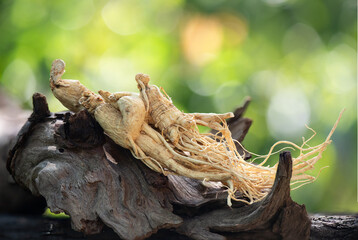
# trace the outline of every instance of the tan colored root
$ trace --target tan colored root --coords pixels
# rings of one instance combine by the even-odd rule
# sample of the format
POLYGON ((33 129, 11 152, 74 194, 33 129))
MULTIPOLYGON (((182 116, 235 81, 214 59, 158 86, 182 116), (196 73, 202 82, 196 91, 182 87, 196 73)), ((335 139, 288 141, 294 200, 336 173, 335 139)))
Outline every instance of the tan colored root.
POLYGON ((273 151, 277 146, 283 144, 288 145, 280 150, 288 148, 299 150, 299 156, 293 159, 292 185, 295 189, 316 180, 318 176, 312 176, 306 173, 309 170, 313 169, 315 164, 322 156, 323 152, 331 142, 330 138, 335 130, 342 115, 342 111, 334 126, 324 142, 311 148, 307 143, 317 134, 311 129, 314 134, 300 146, 288 141, 279 141, 273 145, 267 155, 258 157, 255 159, 265 158, 260 164, 245 161, 243 157, 238 152, 227 125, 225 119, 231 117, 233 113, 219 114, 204 114, 200 113, 186 114, 178 110, 163 90, 165 97, 157 87, 149 85, 149 76, 140 73, 136 77, 140 94, 121 92, 112 94, 105 91, 99 91, 100 95, 95 94, 87 89, 76 80, 64 80, 60 78, 64 72, 64 63, 60 60, 55 60, 51 71, 50 84, 54 95, 67 107, 71 110, 76 111, 86 108, 96 119, 110 138, 119 145, 130 150, 133 155, 153 170, 165 174, 177 174, 206 181, 220 181, 228 187, 228 205, 231 205, 231 199, 251 204, 264 198, 273 184, 277 168, 277 164, 271 167, 264 165, 271 156, 280 151, 273 151), (196 125, 202 125, 217 130, 218 134, 201 134, 196 125), (237 190, 245 197, 238 199, 234 195, 237 190))
MULTIPOLYGON (((305 148, 304 146, 314 137, 314 135, 306 141, 300 146, 288 141, 280 141, 273 145, 263 162, 257 165, 243 160, 242 156, 236 150, 235 145, 227 126, 223 119, 217 118, 221 121, 221 125, 216 122, 210 125, 199 118, 196 122, 217 129, 222 134, 222 138, 215 135, 210 137, 201 133, 195 128, 187 128, 178 123, 176 126, 179 137, 179 141, 170 141, 174 144, 171 147, 164 138, 169 136, 164 133, 163 137, 158 136, 166 148, 174 154, 178 165, 184 164, 187 161, 198 164, 202 171, 210 172, 213 170, 221 170, 231 174, 233 180, 233 184, 226 183, 228 187, 229 195, 233 200, 246 202, 250 204, 260 200, 266 196, 268 190, 272 187, 276 175, 277 164, 272 167, 267 167, 263 166, 273 153, 273 149, 278 145, 283 144, 289 145, 296 149, 300 150, 300 155, 293 159, 293 169, 292 184, 303 180, 302 184, 306 184, 315 180, 316 178, 304 173, 314 168, 314 164, 322 157, 322 153, 331 142, 330 138, 336 127, 341 115, 325 141, 318 146, 305 148), (241 192, 249 200, 241 199, 236 199, 234 195, 235 191, 241 192), (185 152, 191 153, 186 157, 185 152)), ((157 108, 162 107, 161 111, 166 111, 165 106, 149 102, 149 106, 156 105, 157 108)), ((145 96, 150 101, 156 100, 151 96, 145 96)), ((192 175, 191 177, 200 179, 200 175, 192 175)), ((151 94, 151 92, 147 92, 142 91, 141 94, 151 94)), ((156 117, 152 116, 155 122, 156 117)), ((211 115, 210 119, 215 119, 211 115)), ((166 125, 161 127, 168 127, 166 125)), ((204 179, 210 179, 209 177, 204 179)))
MULTIPOLYGON (((262 188, 257 189, 254 184, 255 180, 249 170, 256 166, 249 166, 238 153, 232 140, 231 135, 223 118, 212 116, 202 114, 198 116, 200 122, 203 119, 211 119, 207 125, 204 121, 205 126, 210 124, 220 131, 223 137, 216 137, 213 139, 205 135, 199 133, 198 128, 189 128, 179 123, 175 125, 171 122, 158 127, 167 128, 169 126, 173 128, 175 127, 175 131, 179 133, 179 141, 171 141, 173 146, 169 145, 162 135, 157 134, 156 138, 161 140, 162 144, 174 155, 174 158, 177 162, 177 166, 171 166, 172 170, 189 162, 195 163, 195 169, 208 174, 204 175, 197 173, 190 176, 191 177, 204 180, 205 179, 213 180, 209 173, 215 171, 221 171, 229 173, 239 186, 239 190, 252 199, 247 203, 252 203, 257 196, 265 195, 260 192, 262 188), (222 125, 215 125, 211 123, 222 122, 222 125), (190 153, 188 157, 185 152, 190 153)), ((152 96, 143 96, 143 99, 148 99, 153 101, 148 106, 155 106, 158 111, 166 112, 167 108, 164 104, 160 104, 164 101, 154 102, 160 97, 156 92, 156 99, 152 96)), ((230 196, 234 199, 233 194, 235 190, 232 186, 230 196)), ((141 94, 152 94, 152 92, 147 91, 143 93, 141 94)), ((155 115, 152 117, 154 121, 159 118, 155 115)), ((218 179, 224 182, 226 179, 218 179)), ((167 134, 165 137, 171 138, 167 134)), ((170 106, 172 110, 174 106, 170 106)), ((264 168, 258 167, 262 170, 264 168)))
POLYGON ((172 173, 203 180, 214 181, 220 181, 227 185, 229 194, 228 205, 231 205, 231 199, 249 204, 261 200, 266 196, 268 191, 272 186, 274 181, 277 165, 270 167, 262 166, 273 153, 273 149, 280 144, 290 144, 293 148, 301 150, 299 157, 293 159, 293 171, 292 184, 301 183, 299 187, 315 180, 316 178, 305 173, 306 171, 314 168, 314 164, 320 159, 322 153, 330 142, 330 137, 336 127, 334 127, 324 143, 314 147, 303 148, 313 136, 306 141, 300 146, 287 141, 280 141, 273 145, 263 162, 257 165, 256 164, 244 161, 236 149, 227 126, 222 118, 221 132, 222 136, 210 134, 200 134, 197 128, 187 128, 179 124, 171 126, 179 133, 179 141, 175 142, 168 141, 162 131, 158 132, 146 123, 143 123, 142 130, 148 137, 154 141, 153 148, 155 148, 154 144, 163 147, 171 154, 165 157, 160 154, 154 156, 150 149, 143 150, 144 146, 133 141, 130 141, 130 148, 132 153, 136 158, 140 159, 149 167, 154 170, 167 174, 172 173), (244 195, 246 199, 237 199, 235 195, 236 190, 244 195))
POLYGON ((188 161, 183 164, 177 164, 177 158, 163 147, 162 142, 166 140, 156 131, 144 122, 145 116, 137 113, 144 113, 144 106, 142 102, 138 101, 138 96, 124 96, 119 99, 118 106, 103 102, 102 98, 91 92, 86 92, 81 99, 81 103, 91 112, 102 127, 108 136, 121 146, 129 149, 135 157, 141 160, 150 168, 156 171, 163 172, 164 174, 173 173, 189 177, 195 176, 199 179, 208 178, 214 181, 219 181, 223 179, 230 179, 230 174, 223 171, 212 171, 204 172, 194 164, 190 164, 188 161), (139 134, 142 131, 147 134, 139 134))
POLYGON ((78 102, 84 92, 89 90, 77 80, 62 79, 62 75, 64 74, 65 70, 65 62, 59 59, 53 60, 53 62, 50 74, 50 86, 53 93, 56 98, 60 100, 60 101, 65 107, 74 112, 77 112, 83 109, 82 105, 78 102))

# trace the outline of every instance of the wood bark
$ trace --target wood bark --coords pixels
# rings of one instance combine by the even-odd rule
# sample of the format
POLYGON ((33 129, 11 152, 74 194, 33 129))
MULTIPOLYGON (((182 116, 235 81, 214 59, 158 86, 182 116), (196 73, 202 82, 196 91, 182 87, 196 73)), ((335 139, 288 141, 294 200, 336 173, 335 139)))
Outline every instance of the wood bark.
MULTIPOLYGON (((110 227, 121 239, 145 239, 156 233, 168 236, 176 236, 175 239, 250 239, 254 238, 277 239, 308 239, 310 235, 310 221, 304 206, 293 202, 290 196, 290 181, 292 170, 292 160, 289 152, 281 152, 275 181, 271 191, 263 201, 248 205, 235 201, 231 209, 226 203, 227 194, 225 188, 215 183, 203 184, 197 180, 173 175, 165 176, 149 169, 141 161, 134 159, 129 151, 120 147, 103 134, 102 129, 85 110, 74 115, 70 113, 49 113, 44 95, 34 94, 34 112, 20 131, 8 157, 7 166, 16 182, 28 189, 35 195, 40 195, 45 198, 48 206, 53 212, 64 212, 71 216, 71 225, 73 229, 89 234, 94 234, 109 230, 105 226, 110 227)), ((248 101, 242 108, 237 110, 234 120, 229 124, 235 138, 242 141, 251 124, 251 120, 242 117, 248 105, 248 101)))
MULTIPOLYGON (((118 235, 110 228, 105 226, 102 231, 98 234, 87 236, 82 233, 75 231, 71 228, 71 224, 70 219, 46 218, 36 215, 12 215, 0 214, 0 239, 6 239, 21 240, 25 239, 29 240, 48 239, 76 240, 80 239, 97 240, 108 240, 119 239, 118 235)), ((349 240, 358 239, 358 215, 332 215, 317 214, 310 216, 312 222, 310 239, 315 240, 325 239, 326 240, 349 240)), ((166 240, 170 239, 183 240, 189 240, 190 238, 175 231, 168 229, 162 229, 148 238, 150 240, 166 240)), ((256 236, 254 232, 242 232, 239 239, 255 239, 256 236)), ((272 239, 271 235, 256 239, 272 239)))
POLYGON ((44 211, 46 204, 45 200, 41 197, 34 197, 29 191, 24 189, 17 185, 9 173, 6 169, 6 163, 7 155, 11 146, 11 142, 15 138, 21 127, 26 121, 31 112, 27 111, 21 109, 15 100, 10 98, 5 92, 0 89, 0 191, 0 213, 25 214, 40 214, 44 211), (33 206, 30 208, 27 206, 33 206))

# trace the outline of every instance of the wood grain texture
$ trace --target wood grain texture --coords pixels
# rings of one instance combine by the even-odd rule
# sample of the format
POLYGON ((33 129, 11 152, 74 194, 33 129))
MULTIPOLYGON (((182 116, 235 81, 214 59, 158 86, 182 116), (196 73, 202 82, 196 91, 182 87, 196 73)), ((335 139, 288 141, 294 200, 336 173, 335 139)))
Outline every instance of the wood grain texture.
MULTIPOLYGON (((76 240, 80 239, 93 240, 109 240, 120 239, 116 233, 110 228, 105 226, 100 234, 88 235, 72 230, 70 219, 65 219, 45 218, 40 216, 26 215, 12 215, 0 214, 0 239, 27 240, 49 239, 54 240, 76 240)), ((319 239, 336 240, 345 239, 349 240, 358 239, 358 215, 335 215, 315 214, 310 217, 312 223, 310 239, 319 239)), ((166 240, 170 239, 181 240, 189 240, 190 238, 184 235, 179 234, 175 231, 168 229, 162 229, 147 239, 150 240, 166 240)), ((273 235, 268 232, 264 236, 262 233, 250 232, 235 233, 235 235, 226 234, 228 239, 275 239, 275 235, 273 235)))
POLYGON ((24 124, 31 113, 31 112, 21 109, 18 102, 0 89, 0 213, 25 214, 40 214, 44 211, 46 204, 45 200, 41 197, 35 197, 27 190, 22 188, 17 184, 15 182, 6 168, 6 160, 8 156, 8 153, 11 147, 11 143, 16 137, 19 131, 24 124))
MULTIPOLYGON (((121 239, 145 239, 158 232, 168 231, 173 232, 178 236, 186 236, 191 239, 249 239, 253 238, 288 239, 308 239, 310 232, 310 221, 304 206, 291 201, 289 185, 292 171, 292 160, 289 152, 281 153, 275 181, 271 191, 264 200, 251 205, 235 202, 231 208, 226 205, 227 192, 223 185, 216 183, 203 184, 197 180, 173 175, 165 176, 149 169, 140 161, 134 158, 129 151, 120 147, 104 135, 98 124, 85 112, 80 112, 75 115, 70 113, 48 114, 45 106, 37 106, 46 104, 42 95, 35 95, 34 100, 35 112, 20 132, 16 142, 9 155, 8 167, 17 182, 28 189, 35 195, 41 195, 46 199, 48 207, 54 212, 64 212, 71 216, 71 225, 73 229, 89 234, 99 233, 108 225, 121 239)), ((242 115, 247 103, 238 113, 231 125, 236 127, 232 134, 242 141, 251 124, 235 124, 244 121, 242 115)))

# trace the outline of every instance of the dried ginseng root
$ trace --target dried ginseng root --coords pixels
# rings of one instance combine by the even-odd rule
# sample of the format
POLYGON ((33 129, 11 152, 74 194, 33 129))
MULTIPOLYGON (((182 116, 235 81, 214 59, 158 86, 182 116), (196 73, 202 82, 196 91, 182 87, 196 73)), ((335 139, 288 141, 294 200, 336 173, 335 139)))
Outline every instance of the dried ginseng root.
POLYGON ((61 79, 61 78, 65 71, 65 62, 59 59, 53 60, 50 76, 50 86, 52 91, 54 95, 65 107, 74 112, 77 112, 84 109, 79 102, 79 100, 84 92, 89 90, 78 81, 79 80, 75 80, 61 79))
POLYGON ((314 181, 314 177, 305 172, 314 168, 314 164, 321 158, 322 153, 331 142, 330 138, 337 125, 341 115, 326 139, 322 144, 314 147, 306 147, 308 142, 313 136, 300 146, 290 142, 284 141, 277 142, 271 149, 262 163, 258 164, 245 161, 236 148, 225 120, 233 116, 233 113, 218 114, 184 113, 177 109, 167 95, 163 95, 157 86, 148 84, 150 80, 147 75, 141 74, 136 75, 136 80, 141 94, 122 92, 112 93, 100 90, 98 95, 90 91, 77 81, 61 79, 64 69, 64 63, 60 60, 55 60, 51 72, 50 82, 53 93, 66 107, 75 112, 85 108, 92 114, 110 138, 119 145, 130 150, 135 157, 140 160, 153 170, 167 174, 176 174, 206 181, 220 181, 229 188, 228 205, 231 205, 231 199, 251 204, 264 198, 273 184, 277 167, 277 164, 271 167, 262 166, 272 154, 274 148, 280 144, 286 144, 300 151, 300 155, 293 159, 292 185, 300 184, 299 186, 314 181), (218 131, 219 134, 204 134, 199 132, 197 125, 207 126, 218 131), (239 192, 245 197, 239 199, 235 198, 235 191, 239 192))
POLYGON ((305 184, 314 181, 316 178, 305 173, 305 172, 314 168, 314 164, 321 158, 322 153, 330 142, 330 138, 337 125, 338 120, 325 142, 317 146, 305 148, 306 143, 311 140, 313 136, 300 146, 287 141, 278 141, 271 149, 265 160, 259 165, 244 161, 243 157, 237 151, 229 130, 224 120, 225 119, 233 116, 232 113, 220 114, 204 114, 200 113, 186 114, 179 111, 172 103, 169 98, 164 97, 156 86, 149 85, 150 80, 148 76, 139 73, 136 77, 142 98, 147 104, 150 116, 155 125, 172 144, 170 147, 179 154, 190 153, 186 160, 194 163, 196 159, 206 162, 205 169, 216 168, 223 168, 232 175, 232 181, 226 181, 225 183, 229 188, 230 195, 234 200, 252 203, 261 199, 266 196, 268 190, 272 187, 275 177, 277 165, 270 167, 262 166, 271 155, 274 148, 280 144, 286 144, 300 150, 300 155, 293 159, 293 171, 292 184, 305 184), (207 126, 218 131, 221 135, 201 134, 197 128, 190 127, 193 121, 197 124, 207 126), (235 199, 234 194, 237 190, 249 200, 235 199), (173 140, 173 136, 177 137, 173 140))

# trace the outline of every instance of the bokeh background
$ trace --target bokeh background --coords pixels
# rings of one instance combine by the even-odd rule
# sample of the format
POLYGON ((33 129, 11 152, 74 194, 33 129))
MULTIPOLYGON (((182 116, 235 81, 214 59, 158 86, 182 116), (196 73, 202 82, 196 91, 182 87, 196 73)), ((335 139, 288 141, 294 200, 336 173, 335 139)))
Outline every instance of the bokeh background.
POLYGON ((309 212, 357 212, 357 84, 356 80, 357 2, 353 0, 188 0, 66 0, 57 1, 37 0, 1 0, 0 8, 0 87, 15 98, 24 109, 31 109, 31 97, 34 92, 41 92, 47 96, 51 111, 59 111, 64 109, 51 94, 48 81, 51 64, 54 59, 61 58, 67 63, 65 78, 78 79, 92 90, 127 91, 137 91, 134 79, 135 74, 141 72, 149 74, 153 83, 163 87, 178 108, 186 112, 222 112, 231 111, 243 102, 245 96, 251 96, 252 102, 246 114, 254 122, 244 142, 245 147, 252 152, 266 154, 273 143, 279 140, 288 140, 302 144, 302 136, 309 137, 312 133, 305 127, 305 123, 317 131, 317 135, 310 145, 320 144, 325 139, 342 109, 346 110, 329 146, 312 174, 317 175, 321 167, 330 166, 322 171, 317 181, 292 192, 294 201, 305 204, 309 212))

